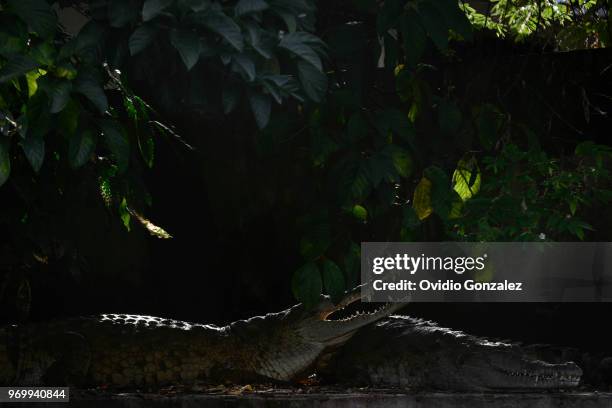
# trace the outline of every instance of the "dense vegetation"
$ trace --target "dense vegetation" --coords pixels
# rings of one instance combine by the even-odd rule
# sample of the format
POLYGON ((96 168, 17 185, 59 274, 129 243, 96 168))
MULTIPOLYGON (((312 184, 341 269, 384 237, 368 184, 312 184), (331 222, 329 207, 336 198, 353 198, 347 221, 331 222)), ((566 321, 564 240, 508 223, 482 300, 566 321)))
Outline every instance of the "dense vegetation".
MULTIPOLYGON (((481 241, 590 239, 589 210, 610 200, 609 147, 564 123, 554 95, 521 86, 523 72, 497 71, 486 55, 488 44, 500 44, 531 53, 605 48, 612 34, 608 3, 600 0, 497 0, 492 2, 441 0, 363 0, 318 2, 311 0, 92 0, 84 2, 33 0, 0 0, 0 195, 3 199, 0 227, 5 233, 2 253, 11 253, 11 267, 52 258, 57 241, 71 241, 62 231, 62 222, 95 193, 129 231, 137 223, 159 238, 171 238, 169 233, 146 218, 153 199, 147 189, 146 174, 155 164, 156 148, 164 137, 183 150, 200 149, 213 217, 229 235, 240 229, 246 220, 273 209, 282 235, 303 259, 293 274, 293 294, 308 305, 323 291, 335 297, 358 282, 360 241, 468 240, 481 241), (75 34, 57 18, 70 7, 89 18, 75 34), (471 60, 487 65, 467 67, 471 60)), ((567 112, 581 112, 585 121, 605 116, 609 95, 591 95, 579 84, 570 84, 563 90, 578 95, 567 112)))

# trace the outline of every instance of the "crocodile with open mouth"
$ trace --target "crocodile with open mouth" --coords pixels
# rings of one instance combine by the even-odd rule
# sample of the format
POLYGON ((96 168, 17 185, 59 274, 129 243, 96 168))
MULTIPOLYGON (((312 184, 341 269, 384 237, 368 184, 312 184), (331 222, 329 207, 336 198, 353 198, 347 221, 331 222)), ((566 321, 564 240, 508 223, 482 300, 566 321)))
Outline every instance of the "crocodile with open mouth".
POLYGON ((362 297, 356 288, 336 305, 323 295, 317 308, 310 311, 298 305, 281 312, 238 321, 222 327, 137 315, 106 314, 96 317, 67 319, 0 328, 0 385, 42 385, 107 386, 118 388, 156 387, 175 384, 268 382, 272 381, 289 382, 305 377, 319 369, 323 377, 342 383, 459 390, 570 388, 578 384, 582 371, 573 363, 548 364, 530 357, 515 346, 491 342, 408 317, 390 316, 404 304, 386 304, 371 312, 360 312, 344 317, 362 297))
POLYGON ((528 351, 516 344, 492 341, 439 326, 431 322, 404 316, 391 316, 361 330, 347 342, 323 369, 333 380, 375 386, 392 386, 405 388, 462 391, 478 391, 567 388, 577 386, 583 371, 573 362, 548 363, 539 359, 532 350, 528 351))
POLYGON ((67 319, 0 328, 0 384, 38 385, 107 385, 115 387, 161 386, 171 384, 191 384, 198 382, 290 381, 310 367, 324 350, 336 347, 350 338, 356 330, 389 314, 402 305, 386 304, 371 312, 340 320, 328 319, 331 314, 360 299, 359 289, 349 292, 336 306, 324 295, 315 310, 307 311, 301 304, 280 312, 237 321, 223 327, 136 315, 108 314, 95 317, 67 319))

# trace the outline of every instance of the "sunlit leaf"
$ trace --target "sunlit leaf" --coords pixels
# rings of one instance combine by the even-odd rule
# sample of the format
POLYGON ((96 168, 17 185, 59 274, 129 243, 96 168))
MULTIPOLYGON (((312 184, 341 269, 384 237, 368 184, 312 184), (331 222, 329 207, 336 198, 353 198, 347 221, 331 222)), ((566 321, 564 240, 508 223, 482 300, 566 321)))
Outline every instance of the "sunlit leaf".
POLYGON ((126 198, 124 197, 120 203, 119 208, 119 214, 123 224, 127 231, 129 232, 131 228, 130 227, 131 215, 128 207, 126 198))
POLYGON ((136 211, 128 207, 129 214, 130 214, 152 235, 158 238, 163 239, 169 239, 173 237, 170 234, 162 228, 154 224, 149 220, 136 211))
POLYGON ((38 88, 38 78, 42 75, 38 71, 38 70, 34 70, 27 73, 26 74, 26 79, 28 87, 28 96, 31 97, 37 92, 38 88))
POLYGON ((352 213, 354 217, 358 219, 363 221, 367 220, 368 213, 366 209, 366 208, 361 205, 357 204, 355 204, 352 209, 352 213))
POLYGON ((475 158, 471 157, 472 158, 460 160, 453 174, 452 179, 453 188, 461 198, 463 201, 467 201, 479 192, 481 184, 481 175, 480 170, 475 158))
POLYGON ((422 220, 430 216, 433 212, 433 208, 431 202, 431 197, 432 183, 427 178, 423 177, 415 188, 413 198, 413 207, 419 219, 422 220))

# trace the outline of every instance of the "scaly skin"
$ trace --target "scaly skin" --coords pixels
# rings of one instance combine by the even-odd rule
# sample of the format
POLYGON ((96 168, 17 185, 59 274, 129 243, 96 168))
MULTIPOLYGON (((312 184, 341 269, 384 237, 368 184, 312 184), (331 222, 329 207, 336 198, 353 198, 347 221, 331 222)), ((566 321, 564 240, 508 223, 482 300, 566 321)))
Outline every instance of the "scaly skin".
POLYGON ((335 307, 324 297, 316 310, 308 312, 298 305, 281 312, 235 322, 223 327, 183 322, 146 316, 107 314, 96 317, 67 319, 50 322, 0 328, 0 385, 105 385, 116 387, 160 386, 172 384, 239 382, 263 380, 290 381, 310 367, 320 354, 328 348, 342 344, 359 328, 388 315, 400 305, 388 305, 373 313, 357 316, 341 321, 326 320, 330 314, 361 297, 356 289, 335 307))
POLYGON ((494 342, 441 327, 430 322, 403 316, 391 316, 386 319, 362 329, 346 343, 323 371, 327 371, 331 378, 343 382, 366 384, 372 386, 393 386, 407 388, 467 391, 541 389, 552 389, 578 386, 582 372, 576 364, 569 362, 550 364, 531 357, 519 346, 501 342, 494 342))

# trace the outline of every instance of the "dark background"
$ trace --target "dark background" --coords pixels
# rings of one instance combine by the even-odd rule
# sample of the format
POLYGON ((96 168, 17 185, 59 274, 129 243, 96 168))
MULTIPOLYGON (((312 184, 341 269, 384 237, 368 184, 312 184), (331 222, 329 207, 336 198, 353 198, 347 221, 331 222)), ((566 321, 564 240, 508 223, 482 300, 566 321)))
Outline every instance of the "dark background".
MULTIPOLYGON (((33 300, 30 320, 40 320, 60 316, 112 312, 145 314, 218 324, 286 308, 295 302, 290 290, 291 275, 301 262, 296 242, 288 239, 291 221, 280 202, 250 208, 243 195, 228 193, 271 183, 260 171, 265 164, 255 160, 235 161, 217 157, 216 152, 230 144, 240 158, 250 157, 255 141, 239 144, 229 134, 217 139, 211 136, 236 118, 226 118, 220 124, 194 115, 167 114, 179 131, 196 149, 192 151, 168 139, 158 143, 155 167, 146 177, 154 202, 148 217, 174 235, 172 240, 161 240, 151 237, 136 225, 129 234, 116 218, 108 214, 98 197, 85 182, 71 193, 84 197, 81 205, 73 207, 69 223, 64 225, 80 255, 80 268, 75 268, 71 259, 60 256, 36 267, 20 271, 9 279, 17 281, 24 276, 32 285, 33 300)), ((610 145, 610 123, 607 115, 585 117, 580 100, 583 88, 594 97, 590 100, 604 111, 611 111, 612 102, 601 95, 612 94, 609 66, 612 55, 608 50, 591 50, 554 54, 535 50, 485 35, 459 51, 462 55, 461 62, 441 70, 448 75, 469 79, 458 93, 468 100, 504 90, 505 109, 548 136, 542 140, 553 150, 566 148, 582 138, 610 145)), ((541 342, 583 347, 590 350, 605 350, 612 341, 608 326, 612 304, 421 304, 408 305, 403 312, 475 334, 531 342, 541 342)), ((609 241, 612 221, 608 207, 592 209, 590 222, 598 229, 586 238, 593 241, 609 241)), ((7 302, 2 311, 5 323, 15 319, 7 302)), ((265 173, 284 172, 283 168, 272 169, 265 173)), ((136 93, 147 94, 145 85, 136 93)), ((290 188, 299 189, 300 179, 290 188)), ((11 202, 8 198, 3 204, 10 208, 11 202)))

